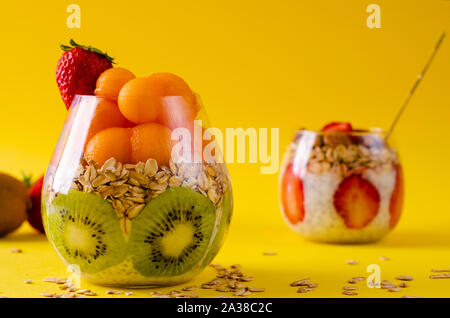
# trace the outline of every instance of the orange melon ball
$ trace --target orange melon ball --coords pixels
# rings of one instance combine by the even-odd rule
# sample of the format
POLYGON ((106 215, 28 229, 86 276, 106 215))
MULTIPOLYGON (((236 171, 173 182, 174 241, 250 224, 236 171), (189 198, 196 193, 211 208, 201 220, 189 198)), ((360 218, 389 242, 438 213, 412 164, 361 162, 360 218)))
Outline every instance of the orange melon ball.
MULTIPOLYGON (((166 124, 167 119, 173 116, 165 116, 173 110, 165 108, 164 97, 171 96, 178 96, 183 98, 187 107, 191 108, 188 112, 194 113, 194 119, 199 109, 195 95, 185 81, 176 75, 169 73, 156 73, 146 78, 137 78, 125 84, 120 93, 118 100, 120 109, 125 117, 131 121, 139 124, 153 122, 157 120, 162 124, 166 124)), ((175 125, 169 121, 166 126, 170 127, 175 125)))
POLYGON ((149 159, 155 159, 159 165, 164 165, 168 166, 171 154, 173 143, 171 139, 171 130, 164 126, 156 123, 149 123, 147 124, 139 125, 133 128, 132 127, 131 144, 132 149, 131 156, 132 163, 145 162, 149 159))
POLYGON ((158 96, 152 95, 151 82, 148 78, 136 78, 127 82, 120 91, 118 101, 119 108, 122 114, 130 121, 138 124, 152 122, 156 121, 159 111, 160 103, 160 99, 158 96))
POLYGON ((195 119, 197 113, 193 106, 189 102, 184 96, 168 96, 161 100, 161 104, 160 111, 158 118, 158 122, 166 126, 172 130, 176 128, 182 127, 187 128, 192 126, 195 119))
POLYGON ((94 160, 101 166, 107 160, 113 156, 118 162, 125 163, 131 163, 131 154, 132 152, 130 140, 132 133, 131 128, 119 128, 116 127, 112 128, 108 128, 99 132, 88 142, 84 155, 86 161, 94 160))
POLYGON ((180 77, 174 74, 165 72, 158 73, 154 73, 148 77, 151 83, 152 94, 156 96, 185 96, 189 98, 191 103, 193 104, 195 97, 192 91, 186 82, 180 77))
POLYGON ((103 96, 113 101, 117 101, 118 96, 121 89, 127 82, 135 78, 135 75, 130 71, 124 68, 117 67, 113 67, 105 71, 101 74, 97 80, 96 84, 95 95, 99 96, 103 96))
POLYGON ((102 130, 108 128, 115 127, 128 128, 134 125, 124 117, 120 111, 117 104, 105 98, 105 99, 102 98, 97 105, 92 119, 91 120, 89 131, 87 136, 86 141, 88 141, 95 135, 102 130))

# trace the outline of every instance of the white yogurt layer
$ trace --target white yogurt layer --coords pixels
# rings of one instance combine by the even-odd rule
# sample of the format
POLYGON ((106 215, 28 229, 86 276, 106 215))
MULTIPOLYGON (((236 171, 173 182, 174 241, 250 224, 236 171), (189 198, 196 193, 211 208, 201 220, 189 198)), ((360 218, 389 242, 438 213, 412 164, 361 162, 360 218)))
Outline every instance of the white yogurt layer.
POLYGON ((288 223, 296 232, 308 239, 315 241, 337 243, 361 243, 374 241, 378 240, 386 234, 389 230, 389 222, 390 218, 389 207, 391 196, 395 185, 396 177, 396 173, 394 169, 384 170, 380 169, 374 170, 368 169, 364 172, 363 177, 370 181, 378 191, 380 196, 380 205, 379 210, 376 216, 367 226, 362 229, 351 229, 347 228, 343 220, 336 211, 333 202, 333 196, 339 184, 342 180, 338 175, 332 172, 326 172, 319 174, 315 174, 308 172, 304 174, 302 179, 303 183, 305 215, 303 221, 295 225, 288 223))

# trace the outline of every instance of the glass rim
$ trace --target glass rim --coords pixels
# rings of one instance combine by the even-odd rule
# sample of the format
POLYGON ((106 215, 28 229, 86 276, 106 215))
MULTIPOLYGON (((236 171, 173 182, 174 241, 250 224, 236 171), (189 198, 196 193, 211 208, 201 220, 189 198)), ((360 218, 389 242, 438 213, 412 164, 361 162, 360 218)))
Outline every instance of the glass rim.
MULTIPOLYGON (((149 95, 125 95, 125 97, 147 97, 160 98, 177 97, 186 97, 190 95, 169 95, 165 96, 149 95)), ((91 97, 99 98, 103 98, 108 99, 108 97, 106 96, 97 95, 93 94, 75 94, 74 96, 74 100, 77 97, 82 97, 93 98, 91 97)), ((194 91, 192 95, 197 97, 201 96, 197 93, 195 92, 194 91)))
POLYGON ((376 135, 384 137, 388 134, 387 133, 384 129, 376 127, 371 127, 373 128, 363 129, 353 129, 350 131, 328 130, 330 131, 313 130, 311 129, 301 128, 296 131, 296 135, 297 135, 303 132, 312 133, 322 136, 330 135, 338 133, 343 134, 350 136, 361 136, 376 135))

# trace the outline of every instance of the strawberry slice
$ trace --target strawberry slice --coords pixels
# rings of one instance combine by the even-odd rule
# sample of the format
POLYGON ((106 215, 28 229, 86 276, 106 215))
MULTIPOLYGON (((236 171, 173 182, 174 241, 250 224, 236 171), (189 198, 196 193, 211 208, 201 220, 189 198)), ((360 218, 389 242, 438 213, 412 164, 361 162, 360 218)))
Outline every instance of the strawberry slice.
POLYGON ((396 181, 395 185, 390 201, 389 211, 390 213, 390 229, 394 228, 398 222, 400 217, 403 205, 404 195, 404 182, 403 173, 401 165, 397 165, 396 170, 396 181))
POLYGON ((350 123, 336 122, 331 122, 323 127, 322 130, 323 131, 346 131, 351 132, 353 129, 351 124, 350 123))
POLYGON ((379 211, 380 201, 380 197, 376 188, 367 180, 358 175, 351 175, 343 180, 339 185, 334 195, 334 205, 337 212, 343 219, 347 228, 354 229, 361 229, 368 225, 375 217, 379 211))
POLYGON ((283 209, 285 214, 287 218, 292 224, 296 224, 303 221, 304 216, 305 212, 304 207, 304 202, 303 185, 302 181, 299 177, 295 175, 293 171, 293 166, 291 162, 287 167, 282 178, 281 191, 281 197, 283 209))

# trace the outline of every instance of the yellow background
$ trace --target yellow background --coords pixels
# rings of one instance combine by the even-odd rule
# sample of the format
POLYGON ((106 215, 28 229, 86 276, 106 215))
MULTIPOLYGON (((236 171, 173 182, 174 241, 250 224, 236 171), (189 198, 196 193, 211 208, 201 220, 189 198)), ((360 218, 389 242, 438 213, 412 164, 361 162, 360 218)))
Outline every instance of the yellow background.
MULTIPOLYGON (((161 70, 179 74, 201 95, 212 123, 215 127, 279 127, 281 155, 289 142, 295 129, 302 127, 317 128, 332 120, 350 121, 357 127, 388 127, 443 30, 450 31, 450 0, 341 1, 236 1, 102 1, 11 1, 2 3, 0 11, 1 44, 0 111, 0 169, 18 176, 22 170, 39 175, 45 171, 67 113, 61 100, 55 81, 55 65, 60 56, 59 43, 68 43, 70 38, 108 51, 122 65, 142 77, 161 70), (81 29, 68 29, 66 8, 72 2, 81 6, 81 29), (372 2, 381 6, 381 29, 368 29, 366 8, 372 2)), ((328 245, 309 243, 289 230, 280 217, 277 189, 278 175, 260 175, 258 164, 233 164, 229 166, 235 197, 234 217, 228 239, 215 262, 227 265, 241 262, 245 272, 256 277, 253 285, 266 288, 266 292, 256 296, 277 297, 338 297, 347 278, 364 274, 367 264, 376 263, 382 267, 382 279, 391 279, 396 275, 414 275, 411 289, 395 293, 361 287, 360 296, 375 297, 398 297, 405 294, 442 297, 450 296, 450 280, 439 281, 427 279, 431 267, 450 266, 449 158, 450 154, 450 38, 447 39, 397 128, 395 139, 403 161, 406 179, 406 200, 403 217, 394 232, 379 244, 352 246, 328 245), (320 285, 310 294, 298 294, 288 286, 291 281, 309 276, 320 285), (345 265, 346 259, 357 259, 361 264, 354 266, 345 265), (263 251, 277 251, 277 256, 262 256, 263 251), (392 257, 390 262, 379 261, 381 255, 392 257)), ((65 276, 65 268, 45 239, 34 234, 25 226, 20 232, 0 240, 0 294, 15 297, 38 297, 41 291, 57 291, 56 287, 40 282, 45 276, 65 276), (10 248, 22 247, 24 254, 10 254, 10 248), (25 286, 22 280, 32 278, 36 283, 25 286)), ((214 275, 208 268, 193 283, 206 281, 214 275)), ((148 296, 148 291, 138 291, 139 296, 148 296)), ((104 288, 91 287, 102 295, 104 288)), ((201 296, 213 294, 202 290, 201 296)))

